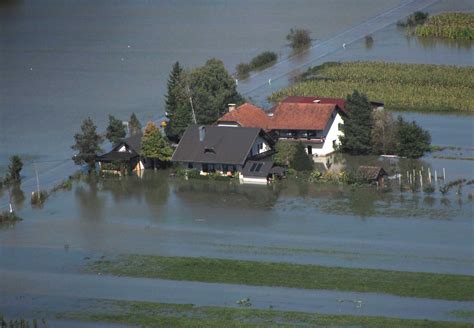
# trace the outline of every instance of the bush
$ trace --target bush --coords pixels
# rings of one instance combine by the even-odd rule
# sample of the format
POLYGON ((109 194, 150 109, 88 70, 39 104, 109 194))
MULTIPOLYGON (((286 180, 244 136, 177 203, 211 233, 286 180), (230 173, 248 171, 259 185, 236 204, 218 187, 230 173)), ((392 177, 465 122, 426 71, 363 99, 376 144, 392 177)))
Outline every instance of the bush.
POLYGON ((374 41, 373 37, 371 35, 367 35, 366 37, 365 35, 365 43, 368 48, 369 48, 373 45, 374 41))
POLYGON ((428 19, 429 15, 428 13, 419 11, 416 11, 408 16, 405 20, 401 20, 397 22, 397 25, 403 27, 414 27, 422 24, 428 19))
POLYGON ((278 56, 275 52, 267 51, 266 51, 252 59, 249 65, 252 70, 256 70, 267 66, 272 63, 273 63, 277 60, 278 56))
POLYGON ((41 191, 37 192, 33 192, 31 198, 31 204, 35 206, 42 206, 47 198, 48 197, 48 193, 45 191, 41 191))
POLYGON ((422 157, 424 153, 430 150, 430 146, 431 138, 429 132, 423 129, 414 122, 409 123, 405 121, 399 116, 397 124, 397 155, 402 156, 400 157, 417 158, 422 157))
POLYGON ((423 189, 424 192, 428 194, 431 194, 435 192, 435 188, 430 184, 430 185, 425 186, 423 189))
POLYGON ((297 171, 312 171, 313 167, 313 162, 309 155, 306 153, 305 148, 302 142, 298 142, 295 147, 295 152, 292 159, 290 161, 290 167, 294 168, 297 171))
POLYGON ((286 37, 287 40, 291 42, 291 45, 293 49, 297 50, 310 45, 311 41, 310 35, 310 31, 306 29, 295 29, 291 28, 289 33, 286 37))
POLYGON ((248 77, 249 73, 251 72, 251 68, 249 64, 245 63, 241 63, 236 66, 236 70, 238 77, 242 79, 248 77))
POLYGON ((16 222, 21 220, 23 219, 15 214, 17 213, 11 213, 7 211, 5 211, 0 213, 0 225, 3 224, 7 224, 16 222))

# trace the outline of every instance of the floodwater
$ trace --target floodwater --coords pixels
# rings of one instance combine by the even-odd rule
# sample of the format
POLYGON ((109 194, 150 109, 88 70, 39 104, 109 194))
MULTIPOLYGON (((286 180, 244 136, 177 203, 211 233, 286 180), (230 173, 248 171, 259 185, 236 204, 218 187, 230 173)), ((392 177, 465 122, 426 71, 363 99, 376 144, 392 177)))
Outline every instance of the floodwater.
MULTIPOLYGON (((71 190, 51 194, 43 208, 31 208, 28 195, 36 186, 32 162, 36 162, 42 185, 65 179, 61 172, 72 172, 70 146, 82 120, 89 115, 104 130, 108 113, 125 120, 134 111, 144 121, 162 115, 167 76, 172 63, 178 60, 186 67, 201 65, 209 57, 221 58, 229 70, 265 50, 275 50, 284 59, 292 54, 283 37, 291 27, 300 26, 309 28, 316 43, 326 40, 383 12, 407 2, 401 0, 269 1, 130 1, 67 1, 51 0, 39 1, 9 1, 0 6, 0 175, 4 170, 9 156, 17 152, 25 158, 23 190, 13 190, 12 198, 24 221, 0 230, 0 281, 9 276, 8 293, 0 297, 0 311, 19 317, 40 302, 40 310, 62 308, 66 291, 59 288, 57 298, 47 294, 47 287, 62 274, 94 290, 95 279, 88 286, 80 273, 86 259, 126 253, 196 256, 318 264, 324 265, 473 275, 472 232, 473 186, 464 187, 460 192, 455 188, 446 195, 392 191, 387 194, 370 187, 364 190, 313 184, 301 179, 293 179, 271 186, 248 186, 219 181, 187 181, 169 177, 169 171, 148 172, 142 177, 76 182, 71 190), (23 295, 20 286, 27 281, 38 284, 37 295, 23 295)), ((375 42, 369 50, 361 40, 321 58, 313 52, 289 58, 290 65, 297 66, 314 57, 313 65, 329 60, 379 60, 459 65, 474 65, 472 44, 435 41, 429 43, 407 36, 393 24, 373 34, 375 42)), ((474 156, 473 116, 402 113, 406 118, 415 120, 431 132, 434 144, 460 148, 428 155, 420 161, 401 161, 399 170, 428 169, 441 173, 444 167, 449 180, 474 178, 472 161, 439 159, 434 155, 474 156)), ((269 84, 258 75, 248 82, 260 87, 247 96, 260 105, 266 105, 266 97, 273 91, 288 84, 288 75, 269 84)), ((474 10, 473 1, 445 0, 426 8, 432 13, 448 10, 474 10)), ((390 308, 369 303, 363 314, 386 315, 390 308)), ((352 166, 356 162, 379 163, 379 158, 336 158, 352 166)), ((432 307, 438 317, 452 320, 443 304, 432 307)), ((409 317, 427 317, 429 308, 405 313, 409 317)), ((299 310, 316 303, 290 303, 286 308, 299 310)), ((0 192, 0 211, 7 206, 7 192, 0 192)), ((327 298, 317 303, 329 313, 332 305, 327 298)), ((385 161, 384 165, 392 174, 398 164, 385 161)), ((137 291, 135 299, 145 299, 145 295, 137 291)), ((268 305, 268 299, 262 299, 261 307, 268 305)), ((101 294, 89 294, 103 297, 112 287, 101 294)), ((401 310, 395 316, 405 316, 401 310)))

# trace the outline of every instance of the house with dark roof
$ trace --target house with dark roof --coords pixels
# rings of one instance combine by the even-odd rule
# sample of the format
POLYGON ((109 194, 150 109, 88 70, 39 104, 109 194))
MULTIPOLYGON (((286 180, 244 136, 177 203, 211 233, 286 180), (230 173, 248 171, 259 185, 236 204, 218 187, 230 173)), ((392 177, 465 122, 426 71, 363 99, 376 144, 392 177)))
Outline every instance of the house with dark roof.
POLYGON ((388 175, 386 171, 381 167, 377 166, 359 166, 357 172, 363 180, 373 183, 377 184, 377 186, 379 186, 383 187, 384 185, 384 178, 388 175))
POLYGON ((220 118, 217 123, 218 126, 229 126, 252 127, 261 128, 268 132, 277 139, 303 143, 308 154, 315 156, 325 156, 334 152, 339 142, 339 137, 342 133, 339 126, 344 123, 342 117, 347 114, 339 107, 337 103, 327 103, 323 104, 315 102, 302 101, 298 102, 287 101, 283 101, 267 112, 262 109, 251 104, 246 103, 231 111, 220 118))
POLYGON ((97 161, 99 164, 100 171, 106 171, 121 174, 123 170, 126 170, 138 172, 142 172, 145 168, 145 160, 141 158, 140 154, 142 134, 140 133, 123 139, 113 147, 110 152, 97 156, 97 161))
POLYGON ((236 128, 232 126, 201 126, 191 125, 185 131, 172 157, 172 162, 179 163, 185 168, 198 170, 202 175, 206 175, 210 173, 218 173, 223 175, 232 176, 238 174, 240 179, 244 182, 254 182, 253 179, 266 183, 268 178, 274 173, 271 170, 274 166, 272 161, 267 159, 274 153, 274 141, 263 129, 252 127, 236 128))

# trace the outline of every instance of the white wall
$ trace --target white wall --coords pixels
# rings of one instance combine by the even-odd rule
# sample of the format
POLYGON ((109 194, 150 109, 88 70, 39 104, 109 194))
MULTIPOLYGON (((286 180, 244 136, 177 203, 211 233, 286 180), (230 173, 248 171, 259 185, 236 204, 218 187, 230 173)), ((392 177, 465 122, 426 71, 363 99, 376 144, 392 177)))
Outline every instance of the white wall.
POLYGON ((320 149, 313 148, 313 155, 325 156, 334 152, 335 150, 333 146, 333 141, 336 141, 336 145, 340 145, 339 136, 343 135, 343 132, 339 130, 339 124, 343 124, 343 120, 340 114, 337 113, 327 133, 325 141, 322 148, 320 149))
POLYGON ((259 136, 258 136, 255 141, 252 147, 252 152, 250 152, 254 155, 256 155, 270 150, 271 148, 267 141, 263 138, 259 136), (258 145, 260 144, 262 145, 262 149, 258 149, 258 145))

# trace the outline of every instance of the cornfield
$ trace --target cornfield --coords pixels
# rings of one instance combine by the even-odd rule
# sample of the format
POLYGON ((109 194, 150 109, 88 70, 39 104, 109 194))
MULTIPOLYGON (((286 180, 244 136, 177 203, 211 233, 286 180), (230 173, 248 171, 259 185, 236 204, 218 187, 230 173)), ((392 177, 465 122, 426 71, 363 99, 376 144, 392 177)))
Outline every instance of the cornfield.
POLYGON ((335 97, 344 98, 354 90, 358 90, 366 94, 370 100, 384 102, 387 110, 434 112, 457 112, 474 113, 474 67, 464 67, 418 64, 408 64, 377 62, 347 62, 321 66, 311 69, 303 75, 306 80, 274 93, 270 97, 270 101, 275 102, 291 95, 308 96, 335 97))
POLYGON ((439 37, 455 39, 461 39, 474 40, 474 13, 445 13, 430 18, 422 25, 416 27, 415 34, 422 37, 439 37))

